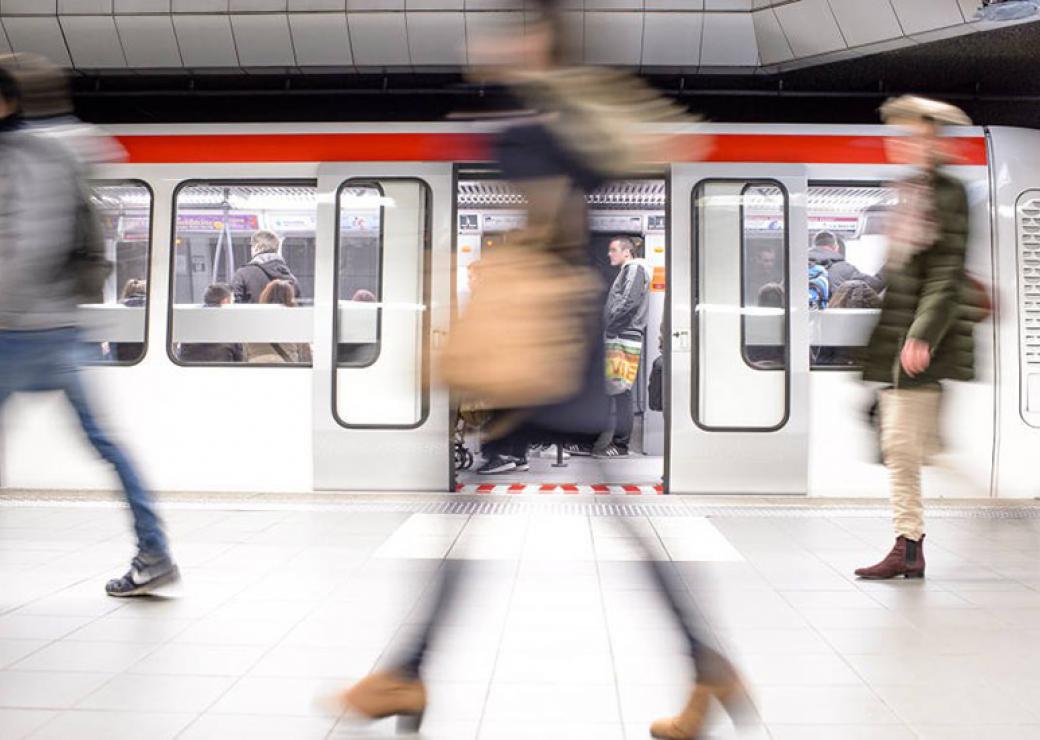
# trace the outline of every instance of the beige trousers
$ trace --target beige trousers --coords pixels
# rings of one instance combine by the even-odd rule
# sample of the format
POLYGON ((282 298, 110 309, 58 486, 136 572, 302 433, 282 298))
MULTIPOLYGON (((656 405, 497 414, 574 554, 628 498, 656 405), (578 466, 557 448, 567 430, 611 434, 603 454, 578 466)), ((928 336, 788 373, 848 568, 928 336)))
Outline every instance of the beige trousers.
POLYGON ((889 389, 881 392, 880 399, 881 425, 881 446, 885 464, 889 468, 895 535, 918 541, 924 532, 923 503, 921 489, 921 468, 931 456, 939 451, 938 422, 941 390, 933 387, 908 389, 889 389))

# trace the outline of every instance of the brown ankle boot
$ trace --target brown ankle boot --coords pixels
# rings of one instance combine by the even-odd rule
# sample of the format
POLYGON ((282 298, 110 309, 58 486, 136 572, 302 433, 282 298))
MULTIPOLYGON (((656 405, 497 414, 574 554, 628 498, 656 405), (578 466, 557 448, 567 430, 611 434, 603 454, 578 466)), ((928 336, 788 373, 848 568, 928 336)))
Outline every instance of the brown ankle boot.
POLYGON ((924 576, 925 568, 925 560, 923 550, 924 535, 917 541, 911 540, 903 536, 898 537, 893 548, 883 560, 873 566, 857 569, 854 575, 866 579, 889 579, 901 576, 908 578, 919 578, 924 576))
POLYGON ((410 678, 393 671, 372 673, 337 696, 336 701, 341 710, 351 712, 372 720, 399 715, 398 730, 418 731, 426 706, 426 694, 424 684, 417 678, 410 678))
POLYGON ((657 720, 651 724, 650 735, 661 740, 698 740, 706 722, 713 698, 719 701, 726 709, 736 724, 743 715, 744 707, 749 704, 747 693, 736 672, 730 669, 725 676, 716 681, 708 682, 699 680, 695 685, 687 704, 679 715, 657 720))

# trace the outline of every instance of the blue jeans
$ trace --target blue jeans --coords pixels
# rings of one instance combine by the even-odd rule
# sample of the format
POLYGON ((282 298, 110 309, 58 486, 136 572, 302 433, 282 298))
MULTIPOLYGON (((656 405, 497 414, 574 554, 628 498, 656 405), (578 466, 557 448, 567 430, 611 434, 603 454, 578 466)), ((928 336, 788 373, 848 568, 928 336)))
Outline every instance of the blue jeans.
POLYGON ((121 481, 133 518, 139 549, 144 553, 152 555, 168 555, 168 544, 151 496, 144 487, 128 457, 99 426, 90 408, 80 373, 81 360, 86 350, 74 328, 35 331, 0 331, 0 409, 13 392, 61 391, 71 404, 89 441, 101 456, 113 466, 121 481))

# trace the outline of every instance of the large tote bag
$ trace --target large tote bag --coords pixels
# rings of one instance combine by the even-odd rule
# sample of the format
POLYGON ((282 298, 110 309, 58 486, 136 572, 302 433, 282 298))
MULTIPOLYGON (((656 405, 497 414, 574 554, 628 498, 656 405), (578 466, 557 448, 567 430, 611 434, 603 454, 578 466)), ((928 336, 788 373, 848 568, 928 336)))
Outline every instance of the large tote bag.
POLYGON ((454 325, 439 362, 441 378, 461 394, 463 402, 476 399, 487 409, 512 409, 544 405, 568 399, 580 390, 588 345, 587 316, 598 286, 590 268, 570 265, 543 246, 545 242, 529 241, 497 248, 481 259, 479 276, 467 306, 454 325))
POLYGON ((637 334, 629 335, 624 335, 617 337, 608 337, 605 342, 607 393, 611 395, 617 395, 632 389, 637 376, 642 352, 642 336, 637 334))

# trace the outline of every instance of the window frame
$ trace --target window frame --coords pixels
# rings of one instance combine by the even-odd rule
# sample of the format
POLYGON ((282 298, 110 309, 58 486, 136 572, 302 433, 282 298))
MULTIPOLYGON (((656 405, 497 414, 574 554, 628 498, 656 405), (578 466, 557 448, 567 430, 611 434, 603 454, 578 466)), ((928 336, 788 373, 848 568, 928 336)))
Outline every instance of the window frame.
MULTIPOLYGON (((432 362, 431 351, 432 299, 432 256, 434 189, 426 179, 416 176, 403 176, 375 177, 354 176, 341 181, 337 188, 334 263, 336 267, 333 283, 333 295, 337 297, 333 304, 333 324, 331 338, 334 354, 338 352, 339 336, 338 296, 339 280, 338 272, 340 243, 339 232, 339 195, 346 186, 356 182, 362 186, 393 182, 411 182, 420 184, 425 195, 425 207, 421 254, 422 294, 423 308, 420 369, 420 402, 421 412, 416 422, 409 424, 364 424, 346 422, 340 415, 338 407, 339 393, 338 374, 339 370, 352 371, 369 369, 376 361, 363 366, 346 366, 341 368, 337 362, 331 362, 331 415, 338 426, 350 430, 387 430, 406 431, 421 428, 429 418, 431 406, 430 398, 432 362)), ((380 303, 382 299, 384 274, 382 261, 385 231, 384 206, 380 205, 380 303)), ((381 356, 382 336, 380 332, 380 348, 377 358, 381 356)), ((379 193, 386 195, 379 185, 379 193)))
MULTIPOLYGON (((817 180, 808 180, 806 184, 806 213, 807 225, 809 212, 808 201, 809 193, 813 188, 828 187, 884 188, 890 186, 890 181, 886 181, 874 179, 863 180, 843 179, 819 179, 817 180)), ((811 336, 808 343, 809 357, 809 372, 862 372, 863 365, 858 363, 849 365, 821 365, 815 363, 812 351, 814 347, 824 347, 828 345, 813 345, 811 336)), ((847 349, 863 349, 863 347, 852 346, 847 349)), ((808 229, 807 239, 812 232, 808 229)))
MULTIPOLYGON (((748 357, 746 338, 747 315, 743 313, 748 306, 745 292, 747 272, 746 228, 744 228, 745 210, 744 197, 755 181, 750 181, 742 190, 739 210, 741 225, 740 251, 741 311, 741 325, 740 329, 741 355, 744 362, 749 368, 758 372, 767 372, 788 371, 790 358, 789 353, 785 355, 785 365, 776 367, 761 367, 748 357)), ((788 220, 788 192, 781 187, 781 193, 784 199, 784 241, 782 261, 784 284, 785 313, 788 318, 785 341, 785 346, 789 343, 790 335, 789 327, 790 303, 789 247, 788 220)))
MULTIPOLYGON (((155 223, 155 195, 154 190, 150 183, 140 178, 87 178, 87 185, 92 194, 95 186, 122 186, 142 187, 147 191, 149 199, 148 216, 148 243, 145 263, 146 297, 144 309, 144 333, 142 341, 142 351, 134 361, 108 361, 90 360, 86 364, 91 367, 133 367, 143 362, 149 351, 149 321, 151 313, 152 291, 152 280, 154 272, 154 262, 153 258, 155 238, 153 231, 155 223)), ((113 263, 113 272, 118 268, 113 263)))
MULTIPOLYGON (((337 187, 335 203, 335 230, 333 292, 334 299, 333 332, 334 342, 333 365, 335 369, 361 369, 370 367, 376 363, 381 355, 382 347, 382 324, 383 312, 382 303, 384 276, 385 207, 381 202, 379 208, 378 258, 377 269, 378 303, 376 325, 376 351, 371 360, 363 363, 341 364, 338 359, 339 347, 340 316, 339 307, 341 239, 342 235, 341 222, 341 200, 344 190, 350 182, 360 179, 352 178, 343 182, 337 187)), ((371 183, 371 187, 378 192, 381 199, 385 197, 385 191, 378 180, 371 183)))
MULTIPOLYGON (((756 185, 766 185, 778 188, 783 198, 784 233, 783 252, 783 272, 785 285, 790 285, 789 263, 790 257, 790 194, 786 186, 776 178, 707 177, 698 181, 692 188, 690 205, 691 209, 691 270, 690 291, 691 323, 691 373, 690 406, 691 419, 698 428, 706 432, 759 433, 772 433, 782 430, 791 418, 791 315, 790 290, 785 290, 784 323, 784 366, 780 369, 784 370, 784 413, 776 425, 770 427, 720 426, 704 424, 700 417, 699 391, 701 379, 700 356, 700 322, 697 311, 700 304, 701 271, 700 266, 701 247, 699 235, 700 218, 697 201, 705 185, 713 183, 745 183, 745 188, 741 190, 741 201, 739 215, 741 226, 740 257, 739 261, 741 308, 744 302, 744 196, 749 186, 756 185)), ((742 359, 744 355, 744 324, 741 320, 740 344, 742 359)))
MULTIPOLYGON (((311 341, 312 359, 310 363, 283 363, 217 362, 209 363, 183 362, 174 351, 173 315, 175 302, 176 276, 176 253, 178 198, 183 189, 198 185, 275 187, 283 186, 310 187, 314 189, 316 198, 315 211, 317 215, 318 180, 314 178, 192 178, 179 181, 171 194, 171 217, 169 249, 169 278, 168 285, 166 354, 173 364, 183 368, 248 368, 267 369, 272 368, 295 369, 313 369, 313 336, 311 341)), ((317 241, 320 229, 316 218, 315 240, 317 241)))

